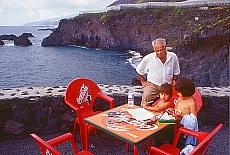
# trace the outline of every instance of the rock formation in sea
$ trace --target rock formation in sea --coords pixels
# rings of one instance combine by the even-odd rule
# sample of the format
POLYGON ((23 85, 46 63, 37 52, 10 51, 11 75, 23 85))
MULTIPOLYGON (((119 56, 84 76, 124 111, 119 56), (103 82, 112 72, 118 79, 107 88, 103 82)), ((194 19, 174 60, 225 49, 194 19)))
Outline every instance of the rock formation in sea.
POLYGON ((5 44, 1 39, 0 42, 0 46, 4 45, 5 44))
POLYGON ((229 5, 225 6, 208 7, 188 7, 190 8, 178 7, 146 8, 145 9, 137 8, 124 8, 118 11, 110 11, 99 13, 83 14, 71 19, 64 19, 60 21, 58 28, 53 31, 48 37, 43 40, 42 46, 60 46, 73 45, 84 46, 90 48, 96 48, 114 50, 125 52, 129 50, 134 50, 140 52, 143 56, 152 51, 151 41, 161 36, 167 40, 167 45, 171 47, 174 52, 178 55, 182 72, 180 76, 187 77, 194 81, 197 86, 229 86, 229 48, 230 44, 229 40, 230 36, 229 30, 230 14, 229 5))
POLYGON ((31 37, 35 37, 30 33, 24 33, 18 37, 17 36, 12 34, 8 35, 1 35, 0 37, 0 41, 1 41, 3 42, 0 42, 0 45, 4 45, 4 42, 2 40, 13 40, 15 45, 20 46, 28 46, 32 45, 31 41, 27 38, 31 37))
POLYGON ((31 41, 27 38, 31 37, 35 37, 30 33, 24 33, 18 37, 14 39, 14 44, 17 45, 24 46, 28 46, 32 45, 31 41))
POLYGON ((13 39, 17 38, 17 36, 13 34, 8 34, 10 35, 2 35, 0 36, 0 40, 15 40, 13 39))

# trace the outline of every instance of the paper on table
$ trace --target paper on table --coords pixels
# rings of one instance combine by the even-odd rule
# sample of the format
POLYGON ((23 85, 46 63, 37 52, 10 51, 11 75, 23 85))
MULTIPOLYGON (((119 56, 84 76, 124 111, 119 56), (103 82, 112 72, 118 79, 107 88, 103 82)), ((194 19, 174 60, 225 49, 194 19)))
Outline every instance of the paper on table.
POLYGON ((127 109, 127 110, 132 116, 134 118, 137 120, 144 120, 151 119, 154 115, 154 114, 150 112, 143 108, 138 108, 134 109, 127 109))

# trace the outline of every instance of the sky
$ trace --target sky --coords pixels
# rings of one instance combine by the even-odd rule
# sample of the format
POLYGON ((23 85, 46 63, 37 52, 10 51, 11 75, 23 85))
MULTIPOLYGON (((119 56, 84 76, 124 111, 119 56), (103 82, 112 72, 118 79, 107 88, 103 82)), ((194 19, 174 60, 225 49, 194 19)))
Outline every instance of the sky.
POLYGON ((19 26, 28 23, 47 19, 67 16, 77 14, 81 11, 94 10, 101 10, 105 8, 112 3, 116 1, 117 0, 0 0, 0 26, 19 26))

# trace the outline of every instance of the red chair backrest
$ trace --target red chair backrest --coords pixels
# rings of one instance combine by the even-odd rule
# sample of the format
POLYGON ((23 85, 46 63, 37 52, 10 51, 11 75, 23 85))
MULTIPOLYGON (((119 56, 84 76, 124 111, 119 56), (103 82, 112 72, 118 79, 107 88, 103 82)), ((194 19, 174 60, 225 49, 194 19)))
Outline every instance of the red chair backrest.
POLYGON ((172 98, 171 96, 170 101, 172 104, 172 108, 174 108, 176 104, 178 97, 177 90, 176 92, 174 85, 172 88, 172 98))
POLYGON ((191 155, 201 155, 205 154, 203 155, 207 154, 208 148, 210 146, 213 136, 222 128, 223 124, 220 123, 211 133, 198 144, 190 154, 191 155))
POLYGON ((201 108, 203 103, 202 102, 202 97, 200 93, 196 87, 195 89, 195 94, 194 92, 193 97, 195 101, 197 109, 197 112, 199 112, 201 108))
POLYGON ((65 102, 71 106, 72 107, 74 107, 80 110, 84 110, 91 109, 93 108, 93 104, 95 100, 97 95, 96 94, 100 92, 102 92, 101 91, 97 85, 91 80, 84 78, 78 78, 80 79, 75 79, 69 83, 69 84, 66 91, 65 98, 65 102))
MULTIPOLYGON (((199 112, 201 108, 203 103, 202 102, 202 97, 198 89, 195 87, 195 94, 194 92, 193 97, 195 101, 197 109, 197 112, 199 112)), ((170 97, 171 104, 172 102, 172 107, 174 108, 178 98, 177 92, 174 88, 173 86, 173 91, 171 99, 170 97)))
POLYGON ((42 154, 43 155, 62 155, 61 153, 52 146, 42 139, 35 134, 31 134, 31 135, 35 140, 36 142, 39 146, 41 150, 42 154))

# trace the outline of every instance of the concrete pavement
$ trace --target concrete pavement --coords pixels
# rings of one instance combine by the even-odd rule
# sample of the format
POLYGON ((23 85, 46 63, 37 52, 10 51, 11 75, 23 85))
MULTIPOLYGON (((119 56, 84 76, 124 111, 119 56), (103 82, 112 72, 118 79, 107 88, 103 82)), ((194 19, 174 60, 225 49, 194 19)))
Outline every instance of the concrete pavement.
MULTIPOLYGON (((133 150, 131 146, 129 152, 125 152, 125 142, 119 140, 119 144, 115 141, 114 137, 111 136, 101 131, 97 135, 91 134, 90 136, 89 143, 89 147, 90 151, 96 155, 122 155, 124 154, 129 155, 133 155, 133 150)), ((34 155, 41 154, 38 146, 32 138, 24 138, 26 139, 16 140, 12 140, 8 141, 0 142, 0 155, 34 155)), ((213 142, 209 149, 208 154, 209 155, 228 155, 229 153, 229 127, 224 126, 215 136, 213 140, 213 142)), ((59 147, 58 148, 63 154, 64 155, 68 155, 72 154, 72 149, 69 143, 65 143, 59 147)), ((147 154, 145 148, 145 143, 143 143, 139 145, 139 155, 145 155, 147 154)), ((202 131, 206 131, 211 132, 214 128, 214 126, 205 126, 199 129, 202 131)), ((50 139, 54 137, 58 136, 58 134, 52 134, 54 135, 50 135, 42 136, 42 138, 46 139, 50 139)), ((79 134, 77 137, 78 142, 77 146, 80 151, 81 148, 79 134)))

